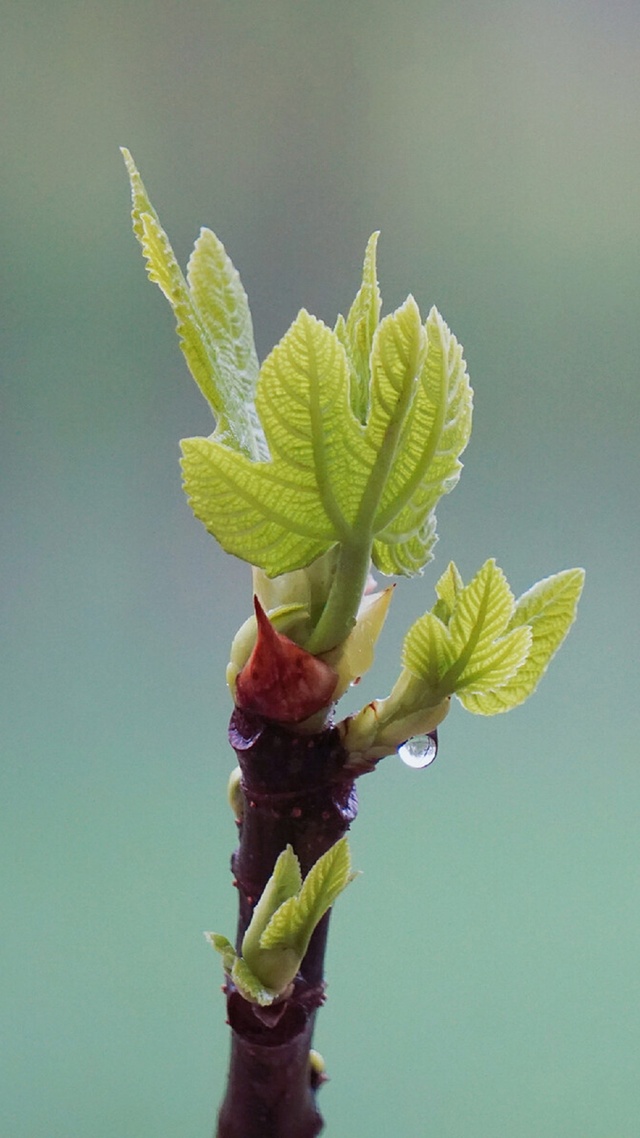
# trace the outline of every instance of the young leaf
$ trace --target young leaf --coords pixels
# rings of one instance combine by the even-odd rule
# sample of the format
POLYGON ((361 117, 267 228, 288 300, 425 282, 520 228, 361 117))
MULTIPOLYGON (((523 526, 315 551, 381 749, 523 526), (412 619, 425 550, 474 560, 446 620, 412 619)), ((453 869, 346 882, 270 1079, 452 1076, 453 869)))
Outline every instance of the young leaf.
POLYGON ((336 324, 336 331, 346 349, 351 369, 350 399, 353 411, 360 422, 365 423, 368 415, 370 382, 370 359, 373 337, 379 322, 381 303, 381 298, 377 280, 376 261, 376 251, 379 232, 374 232, 368 241, 364 261, 361 286, 351 307, 346 322, 336 324))
MULTIPOLYGON (((505 633, 515 605, 513 595, 503 573, 497 566, 494 559, 489 559, 482 567, 468 585, 459 592, 449 621, 448 630, 455 661, 445 672, 444 683, 453 685, 451 689, 457 691, 464 686, 467 679, 489 664, 496 651, 496 643, 505 633)), ((517 647, 513 650, 517 656, 517 647)))
POLYGON ((230 974, 233 982, 241 993, 248 1001, 264 1007, 271 1005, 282 993, 276 988, 270 988, 261 981, 252 971, 243 958, 237 955, 230 974))
POLYGON ((241 957, 236 956, 226 938, 211 936, 211 941, 222 954, 227 968, 232 964, 231 977, 251 1001, 266 1004, 283 994, 295 977, 317 923, 352 878, 346 839, 342 839, 317 861, 302 884, 298 860, 290 845, 278 857, 273 872, 254 911, 252 919, 243 939, 241 957))
POLYGON ((288 469, 285 462, 254 463, 211 439, 196 437, 182 440, 182 467, 184 488, 193 512, 226 551, 262 568, 272 577, 306 566, 336 543, 335 533, 323 510, 314 475, 288 469))
POLYGON ((461 579, 455 566, 451 565, 439 583, 440 596, 438 604, 448 609, 448 600, 453 598, 448 626, 433 612, 426 614, 414 624, 407 634, 403 648, 403 665, 416 676, 428 682, 430 689, 441 696, 466 691, 485 691, 510 679, 525 660, 531 644, 531 632, 526 626, 507 631, 514 608, 514 599, 503 573, 491 558, 466 587, 460 588, 461 579))
POLYGON ((456 483, 470 427, 471 395, 460 347, 434 308, 424 328, 413 297, 379 325, 380 302, 375 263, 376 233, 370 239, 364 261, 362 284, 346 320, 338 319, 335 333, 303 310, 262 367, 256 383, 256 359, 247 300, 238 277, 219 240, 204 228, 194 248, 185 282, 129 153, 124 151, 132 185, 134 226, 147 258, 150 276, 159 283, 175 310, 183 347, 196 379, 219 419, 214 437, 183 440, 184 486, 193 511, 226 550, 274 577, 301 571, 335 549, 335 572, 327 594, 311 612, 307 648, 318 655, 343 642, 354 623, 372 556, 383 573, 420 573, 435 541, 435 504, 456 483))
POLYGON ((434 508, 442 495, 449 492, 457 482, 462 466, 458 458, 468 443, 471 426, 472 396, 461 348, 435 308, 431 310, 422 337, 417 336, 415 302, 410 298, 389 324, 383 320, 376 336, 372 357, 372 407, 366 439, 383 454, 393 439, 394 456, 374 522, 376 537, 373 549, 374 562, 382 572, 410 575, 420 572, 430 558, 435 538, 434 508))
POLYGON ((291 476, 314 474, 324 513, 338 539, 348 538, 352 530, 370 465, 370 458, 364 445, 362 428, 351 411, 347 360, 344 350, 331 330, 303 309, 282 340, 272 351, 262 367, 257 391, 256 404, 268 440, 271 457, 284 463, 291 476))
POLYGON ((246 958, 252 947, 258 946, 262 933, 281 904, 298 893, 302 884, 299 862, 291 846, 287 845, 286 849, 277 858, 273 871, 253 912, 252 919, 243 938, 242 955, 246 958))
MULTIPOLYGON (((192 299, 215 350, 217 380, 227 416, 234 422, 236 431, 242 434, 240 449, 251 457, 264 459, 268 458, 266 443, 254 404, 259 365, 255 347, 252 322, 247 297, 239 276, 222 243, 211 230, 202 227, 188 263, 187 280, 192 299)), ((218 440, 234 447, 234 439, 220 430, 216 434, 218 440)))
POLYGON ((432 611, 436 615, 447 625, 459 594, 464 587, 464 583, 455 563, 452 560, 436 584, 435 589, 438 599, 432 611))
POLYGON ((535 689, 553 656, 565 638, 575 618, 577 606, 584 583, 584 570, 577 568, 558 573, 537 583, 518 600, 508 628, 515 631, 525 626, 530 628, 532 641, 526 660, 509 681, 496 689, 483 692, 461 692, 459 697, 466 709, 475 713, 489 715, 504 712, 523 703, 535 689))
POLYGON ((237 955, 233 946, 229 940, 220 934, 212 933, 205 933, 205 937, 216 951, 222 955, 225 971, 231 972, 234 963, 237 955))
POLYGON ((290 897, 274 914, 261 935, 260 947, 265 950, 285 947, 295 949, 301 960, 305 953, 313 931, 323 916, 355 875, 351 873, 350 858, 347 837, 337 842, 317 861, 309 872, 298 895, 290 897))
POLYGON ((130 179, 133 204, 132 214, 134 231, 142 246, 150 280, 157 283, 173 308, 182 350, 193 377, 212 409, 217 421, 216 436, 232 447, 255 459, 266 455, 266 448, 253 403, 257 369, 251 324, 245 295, 236 272, 217 239, 204 229, 194 251, 191 264, 192 291, 187 284, 129 151, 123 148, 122 152, 130 179))
POLYGON ((350 537, 367 471, 367 457, 361 430, 349 406, 347 364, 344 351, 331 330, 303 310, 263 366, 258 385, 257 403, 273 462, 253 463, 208 438, 182 441, 184 483, 193 511, 226 550, 264 569, 271 577, 304 567, 342 539, 350 537))
POLYGON ((453 646, 445 624, 432 612, 427 612, 413 624, 405 636, 402 653, 402 661, 403 667, 419 678, 427 681, 434 692, 438 691, 442 677, 455 658, 453 646))
MULTIPOLYGON (((299 965, 294 954, 268 956, 260 949, 260 938, 272 916, 287 899, 298 892, 302 883, 299 862, 289 844, 276 861, 273 871, 253 912, 252 918, 243 938, 241 949, 241 968, 246 967, 262 986, 276 994, 284 990, 294 977, 299 965)), ((256 996, 257 1002, 265 1002, 256 996)), ((235 979, 235 968, 231 975, 235 979)))

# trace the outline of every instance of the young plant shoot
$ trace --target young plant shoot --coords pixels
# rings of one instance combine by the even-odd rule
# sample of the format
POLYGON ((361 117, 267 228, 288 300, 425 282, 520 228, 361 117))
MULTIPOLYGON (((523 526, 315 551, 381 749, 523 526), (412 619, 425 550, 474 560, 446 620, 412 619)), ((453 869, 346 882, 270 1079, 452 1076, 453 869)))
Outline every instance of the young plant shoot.
POLYGON ((397 680, 389 694, 341 720, 336 708, 339 697, 369 669, 394 588, 378 586, 372 575, 418 577, 434 554, 437 503, 457 484, 471 428, 472 394, 462 349, 435 306, 424 319, 413 296, 383 318, 376 271, 376 233, 367 244, 360 288, 346 317, 338 316, 333 330, 303 309, 261 366, 257 358, 247 297, 223 245, 209 229, 202 228, 183 276, 129 152, 123 150, 133 194, 133 222, 151 280, 158 284, 173 308, 182 352, 215 420, 211 435, 182 440, 183 483, 192 510, 221 546, 252 567, 253 609, 232 643, 226 679, 234 704, 228 736, 239 763, 228 783, 240 839, 231 863, 239 898, 239 921, 234 942, 215 932, 207 935, 222 959, 232 1045, 228 1084, 218 1121, 217 1138, 312 1138, 323 1128, 315 1097, 325 1077, 323 1061, 311 1047, 315 1016, 325 997, 323 961, 331 907, 353 878, 346 834, 357 812, 356 779, 399 750, 408 765, 425 766, 435 754, 438 730, 454 697, 473 714, 492 715, 520 705, 533 691, 574 620, 585 573, 573 568, 545 578, 516 600, 501 569, 489 558, 467 584, 451 562, 435 584, 436 602, 406 632, 397 680))

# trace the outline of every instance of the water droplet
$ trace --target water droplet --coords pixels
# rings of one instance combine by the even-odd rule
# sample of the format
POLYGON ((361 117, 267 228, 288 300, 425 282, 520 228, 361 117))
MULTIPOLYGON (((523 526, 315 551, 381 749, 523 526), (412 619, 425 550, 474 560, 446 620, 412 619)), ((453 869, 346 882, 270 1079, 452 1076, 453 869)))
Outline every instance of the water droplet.
POLYGON ((398 754, 402 761, 408 766, 415 769, 421 769, 431 764, 436 758, 438 749, 437 738, 437 732, 412 737, 399 747, 398 754))

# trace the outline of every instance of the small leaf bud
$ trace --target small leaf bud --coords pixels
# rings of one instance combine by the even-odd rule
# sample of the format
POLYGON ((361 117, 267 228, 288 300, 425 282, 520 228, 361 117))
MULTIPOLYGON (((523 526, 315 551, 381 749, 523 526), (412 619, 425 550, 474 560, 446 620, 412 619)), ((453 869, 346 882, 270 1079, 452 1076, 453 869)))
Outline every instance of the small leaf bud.
POLYGON ((277 632, 255 595, 254 602, 258 631, 255 646, 248 661, 236 678, 236 703, 240 707, 281 723, 299 723, 329 704, 337 683, 337 674, 328 664, 301 648, 286 636, 277 632))
POLYGON ((244 797, 241 785, 241 770, 238 765, 231 773, 229 777, 227 788, 228 801, 235 816, 238 821, 242 820, 244 812, 244 797))

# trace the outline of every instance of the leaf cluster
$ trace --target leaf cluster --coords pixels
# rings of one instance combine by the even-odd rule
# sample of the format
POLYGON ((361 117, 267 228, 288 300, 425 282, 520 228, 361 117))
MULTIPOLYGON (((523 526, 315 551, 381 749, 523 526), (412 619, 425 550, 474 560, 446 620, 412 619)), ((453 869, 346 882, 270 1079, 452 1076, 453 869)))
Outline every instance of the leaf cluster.
POLYGON ((411 295, 399 309, 380 320, 381 302, 376 273, 376 233, 367 245, 360 288, 346 318, 339 317, 333 330, 303 309, 259 369, 247 301, 237 273, 216 236, 203 229, 191 256, 185 281, 130 155, 124 151, 132 186, 134 229, 142 245, 150 278, 159 284, 174 309, 183 351, 194 377, 217 418, 214 435, 182 440, 184 485, 193 511, 226 550, 274 577, 305 569, 333 548, 337 550, 335 572, 307 645, 315 654, 333 648, 345 638, 353 624, 371 561, 384 574, 415 575, 428 563, 435 540, 435 506, 456 485, 471 427, 472 395, 461 348, 435 307, 424 321, 411 295))
POLYGON ((573 623, 584 582, 583 569, 566 570, 540 581, 516 601, 502 570, 490 558, 466 586, 452 561, 436 584, 437 602, 413 624, 405 636, 402 654, 402 671, 388 699, 374 701, 341 726, 347 748, 358 756, 357 761, 379 759, 410 737, 433 730, 448 712, 451 695, 455 695, 466 709, 477 714, 491 715, 512 709, 530 697, 573 623))
POLYGON ((348 842, 346 836, 333 845, 312 867, 303 882, 298 859, 290 845, 278 856, 272 874, 255 908, 238 955, 228 940, 218 934, 206 934, 212 945, 223 957, 225 969, 246 999, 262 1006, 268 1006, 286 994, 298 971, 315 928, 339 895, 356 875, 351 870, 348 842))

